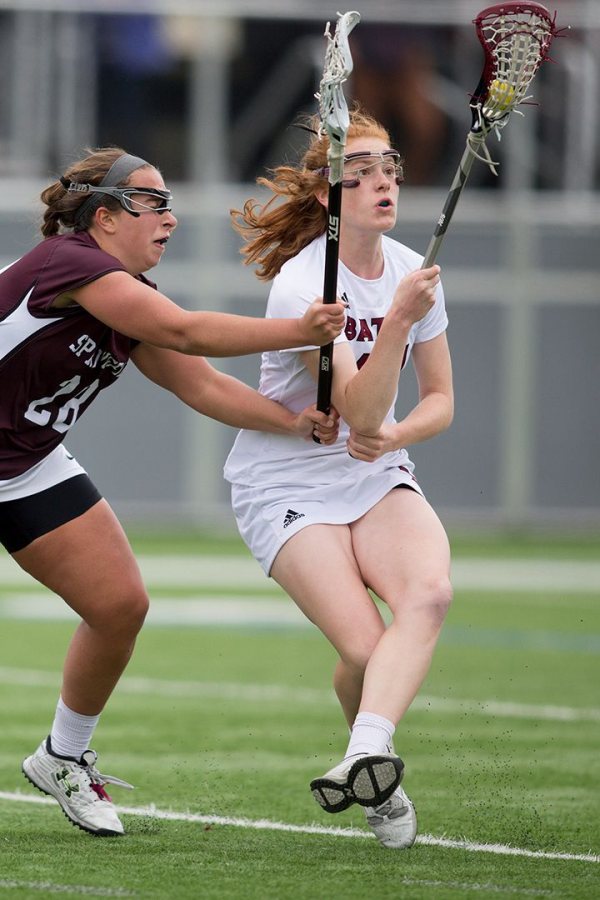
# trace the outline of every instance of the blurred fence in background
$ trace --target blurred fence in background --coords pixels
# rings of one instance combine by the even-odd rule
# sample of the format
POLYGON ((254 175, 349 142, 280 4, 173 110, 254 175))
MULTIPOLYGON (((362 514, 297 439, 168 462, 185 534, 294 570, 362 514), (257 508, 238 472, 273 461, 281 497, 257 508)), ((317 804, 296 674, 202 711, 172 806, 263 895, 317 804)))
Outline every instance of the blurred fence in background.
MULTIPOLYGON (((572 26, 571 34, 553 45, 554 64, 545 64, 532 87, 537 104, 512 119, 500 144, 490 139, 491 154, 501 162, 498 180, 477 163, 440 256, 448 305, 457 397, 456 421, 448 434, 411 450, 420 481, 448 524, 600 526, 600 291, 599 287, 600 225, 600 4, 595 0, 559 0, 558 24, 572 26)), ((241 263, 227 211, 256 193, 252 180, 267 167, 297 155, 304 142, 302 131, 289 127, 300 112, 315 112, 314 94, 323 64, 325 18, 335 20, 337 8, 316 0, 219 0, 118 0, 21 0, 0 3, 0 72, 4 89, 0 101, 0 261, 5 265, 36 242, 37 197, 43 185, 86 146, 115 143, 158 164, 174 192, 180 226, 155 276, 161 289, 184 306, 262 315, 267 291, 241 263)), ((485 3, 365 0, 357 5, 363 19, 351 37, 357 70, 347 92, 384 120, 407 159, 408 183, 402 190, 396 238, 424 253, 461 153, 470 120, 467 97, 478 81, 483 56, 471 20, 485 3)), ((233 525, 221 469, 234 431, 193 414, 145 381, 130 366, 119 388, 107 392, 69 436, 68 444, 121 515, 128 521, 233 525)), ((217 363, 248 383, 256 384, 259 360, 251 357, 217 363)), ((415 401, 415 386, 411 376, 404 379, 400 413, 415 401)))

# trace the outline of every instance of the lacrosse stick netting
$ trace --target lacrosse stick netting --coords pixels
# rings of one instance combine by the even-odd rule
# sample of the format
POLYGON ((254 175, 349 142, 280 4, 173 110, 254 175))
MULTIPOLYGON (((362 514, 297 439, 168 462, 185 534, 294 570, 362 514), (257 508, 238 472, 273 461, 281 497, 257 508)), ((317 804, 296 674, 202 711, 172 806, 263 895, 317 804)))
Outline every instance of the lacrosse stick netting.
MULTIPOLYGON (((336 300, 343 170, 346 139, 349 123, 349 114, 343 87, 352 71, 353 64, 348 41, 349 33, 360 20, 360 14, 354 11, 339 15, 334 34, 330 34, 330 22, 326 27, 325 34, 328 44, 326 52, 323 73, 316 99, 319 101, 320 135, 328 138, 329 143, 327 155, 329 174, 326 243, 323 302, 333 304, 336 300)), ((329 413, 331 398, 333 342, 321 348, 317 394, 317 410, 329 413)))
POLYGON ((507 2, 484 9, 473 22, 485 55, 484 68, 478 85, 471 99, 472 125, 467 137, 466 147, 424 259, 423 269, 434 263, 459 198, 475 159, 483 160, 496 175, 496 168, 485 142, 492 130, 499 139, 501 129, 505 127, 512 112, 522 113, 515 108, 532 99, 526 92, 542 62, 546 59, 553 39, 557 35, 556 14, 552 17, 545 7, 537 3, 507 2))
POLYGON ((349 115, 343 87, 354 68, 349 46, 349 34, 360 20, 360 13, 354 11, 339 15, 333 36, 330 31, 330 22, 326 25, 325 36, 328 42, 322 78, 316 98, 319 102, 320 134, 326 134, 329 140, 328 159, 330 184, 335 184, 342 180, 344 151, 349 121, 349 115))

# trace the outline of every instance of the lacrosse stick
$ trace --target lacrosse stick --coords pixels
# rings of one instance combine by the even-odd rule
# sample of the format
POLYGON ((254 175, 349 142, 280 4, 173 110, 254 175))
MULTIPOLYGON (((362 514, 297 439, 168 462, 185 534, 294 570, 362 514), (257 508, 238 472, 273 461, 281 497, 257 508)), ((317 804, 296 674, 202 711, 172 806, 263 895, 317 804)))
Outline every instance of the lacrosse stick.
POLYGON ((500 132, 506 125, 512 111, 523 114, 515 108, 531 99, 526 92, 541 63, 547 58, 549 49, 557 30, 555 22, 556 14, 552 18, 544 6, 535 2, 506 2, 484 9, 473 21, 485 55, 484 68, 478 85, 471 99, 472 121, 464 152, 426 253, 422 268, 433 265, 474 161, 478 158, 488 165, 493 173, 498 174, 485 142, 492 130, 500 140, 500 132))
MULTIPOLYGON (((327 134, 329 145, 327 156, 329 180, 323 303, 336 303, 342 187, 345 142, 349 125, 349 114, 342 86, 352 72, 353 64, 348 41, 349 33, 360 20, 360 14, 354 11, 339 15, 333 36, 330 32, 330 22, 326 25, 325 35, 328 42, 323 73, 318 92, 315 96, 319 100, 320 136, 327 134)), ((317 393, 317 410, 328 413, 331 401, 333 342, 321 347, 317 393)))

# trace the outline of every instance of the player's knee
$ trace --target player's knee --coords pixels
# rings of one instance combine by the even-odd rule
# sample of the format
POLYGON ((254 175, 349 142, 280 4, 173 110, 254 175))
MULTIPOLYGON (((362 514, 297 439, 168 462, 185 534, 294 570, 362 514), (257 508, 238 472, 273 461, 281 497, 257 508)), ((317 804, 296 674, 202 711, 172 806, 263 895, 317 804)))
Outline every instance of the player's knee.
POLYGON ((87 618, 88 624, 102 632, 111 633, 115 640, 133 640, 139 632, 144 622, 149 606, 149 600, 146 590, 141 582, 134 580, 129 583, 120 585, 119 593, 110 600, 97 605, 93 615, 87 618))
POLYGON ((426 606, 429 614, 435 623, 441 625, 445 618, 453 599, 453 591, 451 583, 447 577, 442 577, 433 580, 425 585, 426 606))
POLYGON ((124 628, 129 634, 136 635, 140 630, 144 623, 149 607, 149 599, 146 590, 142 584, 132 584, 124 594, 121 604, 124 628))

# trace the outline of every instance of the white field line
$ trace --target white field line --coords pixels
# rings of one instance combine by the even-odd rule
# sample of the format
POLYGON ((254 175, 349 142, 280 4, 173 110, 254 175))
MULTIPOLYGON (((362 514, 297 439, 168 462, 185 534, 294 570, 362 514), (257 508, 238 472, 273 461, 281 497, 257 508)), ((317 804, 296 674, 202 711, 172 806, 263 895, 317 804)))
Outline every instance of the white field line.
POLYGON ((46 895, 51 894, 70 894, 78 896, 105 897, 133 897, 137 894, 118 888, 114 889, 91 886, 75 885, 63 885, 50 882, 38 882, 7 879, 0 878, 0 890, 4 889, 11 890, 15 889, 20 890, 26 889, 32 891, 37 891, 42 892, 46 895))
MULTIPOLYGON (((263 819, 254 820, 241 817, 228 817, 178 812, 158 809, 153 805, 147 807, 133 807, 117 806, 117 812, 126 815, 132 815, 161 820, 236 827, 246 829, 275 831, 288 833, 333 836, 345 838, 374 838, 373 833, 360 829, 313 825, 296 825, 263 819)), ((549 860, 579 861, 589 863, 600 863, 600 855, 590 853, 576 854, 558 852, 536 851, 499 844, 488 844, 464 840, 456 840, 426 834, 417 836, 417 844, 471 852, 549 860)), ((0 799, 8 802, 29 803, 41 805, 54 805, 55 801, 50 798, 31 796, 17 792, 0 792, 0 799)))
MULTIPOLYGON (((524 889, 486 883, 448 882, 419 879, 415 879, 404 877, 395 881, 403 886, 415 886, 446 890, 450 889, 478 893, 482 891, 512 895, 538 897, 551 897, 556 896, 555 892, 542 889, 524 889)), ((46 895, 51 894, 70 894, 80 896, 120 897, 136 897, 135 893, 117 889, 105 889, 86 886, 61 885, 48 882, 37 882, 0 879, 0 889, 25 889, 42 892, 46 895)))
MULTIPOLYGON (((338 704, 332 690, 313 688, 297 688, 285 685, 167 680, 132 676, 123 676, 117 688, 117 694, 144 695, 156 697, 217 699, 244 702, 297 704, 304 703, 311 705, 327 703, 338 704)), ((517 703, 491 700, 477 700, 425 696, 415 698, 411 706, 411 711, 424 711, 439 714, 465 713, 495 718, 516 718, 562 722, 600 722, 600 709, 517 703)), ((10 667, 0 667, 0 685, 15 685, 23 687, 59 689, 61 677, 59 673, 10 667)))
MULTIPOLYGON (((562 591, 600 591, 600 561, 587 560, 459 558, 453 561, 452 578, 455 589, 562 591)), ((205 589, 215 587, 230 589, 251 588, 281 595, 281 590, 272 580, 267 578, 253 558, 240 556, 140 555, 137 558, 146 583, 150 588, 171 587, 201 587, 205 589)), ((10 556, 3 553, 0 557, 0 587, 36 585, 34 581, 20 569, 10 556)))
POLYGON ((504 895, 516 895, 520 897, 554 897, 558 895, 553 891, 542 889, 525 889, 493 884, 488 882, 482 883, 457 882, 451 881, 445 882, 426 879, 398 878, 394 880, 402 886, 416 886, 435 889, 447 890, 459 890, 464 893, 469 892, 479 893, 483 891, 487 893, 498 893, 504 895))
MULTIPOLYGON (((145 622, 145 626, 207 626, 310 629, 315 627, 300 611, 293 602, 279 599, 268 599, 239 596, 205 596, 188 599, 164 597, 151 599, 150 608, 145 622)), ((0 597, 0 619, 23 621, 75 621, 79 618, 57 595, 42 591, 34 593, 21 593, 0 597)))
MULTIPOLYGON (((316 632, 316 627, 305 617, 291 600, 276 598, 271 599, 246 596, 205 596, 200 598, 162 597, 152 599, 145 624, 145 628, 205 628, 246 629, 262 631, 295 630, 316 632)), ((585 633, 558 633, 535 630, 527 631, 492 629, 473 629, 449 626, 443 631, 442 641, 458 643, 479 641, 488 646, 523 648, 527 645, 532 651, 543 650, 600 653, 600 634, 592 630, 585 633)), ((38 623, 79 621, 78 617, 57 595, 50 593, 6 593, 0 587, 0 620, 38 623)), ((391 617, 388 609, 380 603, 380 609, 385 621, 389 622, 391 617)), ((573 602, 572 595, 565 596, 565 604, 573 602)), ((600 609, 600 595, 597 602, 589 601, 600 609)), ((598 614, 590 607, 590 617, 598 614)))
MULTIPOLYGON (((396 879, 396 882, 404 886, 420 886, 445 890, 452 889, 478 893, 482 891, 511 895, 539 897, 551 897, 556 896, 555 892, 542 889, 523 889, 485 883, 448 882, 418 879, 406 878, 396 879)), ((130 892, 81 886, 60 885, 47 882, 35 882, 0 879, 0 889, 26 889, 43 892, 47 894, 75 894, 79 896, 126 897, 133 897, 138 895, 130 892)))
MULTIPOLYGON (((524 889, 486 883, 448 882, 418 879, 406 878, 396 879, 396 882, 404 886, 416 886, 447 890, 459 890, 478 893, 482 891, 511 895, 539 897, 549 897, 556 896, 555 892, 542 889, 524 889)), ((48 882, 35 882, 0 879, 0 889, 26 889, 43 892, 47 894, 75 894, 79 896, 126 897, 138 896, 136 894, 118 889, 114 890, 82 886, 60 885, 48 882)))
MULTIPOLYGON (((237 556, 216 557, 196 556, 142 556, 138 558, 150 593, 167 589, 198 590, 196 596, 153 597, 147 621, 147 625, 204 625, 314 628, 287 598, 277 584, 266 578, 253 559, 237 556), (216 587, 227 594, 209 595, 203 592, 216 587), (262 596, 250 596, 243 592, 249 589, 261 592, 262 596)), ((576 591, 600 592, 600 562, 557 560, 502 560, 461 558, 453 566, 453 581, 456 589, 552 591, 555 601, 560 591, 566 592, 565 600, 576 591)), ((19 568, 9 555, 0 555, 0 619, 48 621, 76 620, 76 616, 56 595, 45 589, 19 568)))

